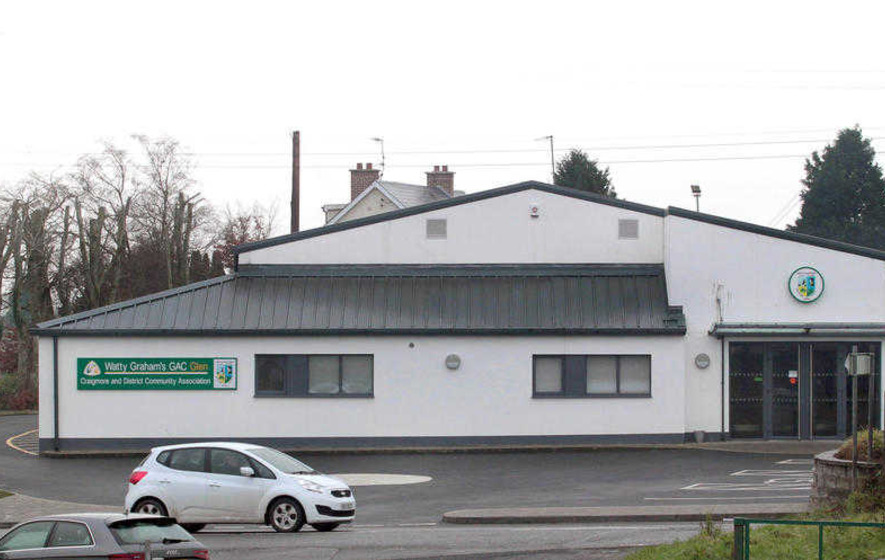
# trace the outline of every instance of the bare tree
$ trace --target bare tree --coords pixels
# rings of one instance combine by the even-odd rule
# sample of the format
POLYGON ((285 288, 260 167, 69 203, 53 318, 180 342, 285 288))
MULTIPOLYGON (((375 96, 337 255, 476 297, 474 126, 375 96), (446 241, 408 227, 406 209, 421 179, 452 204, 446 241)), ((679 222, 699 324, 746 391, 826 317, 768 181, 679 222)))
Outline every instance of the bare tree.
POLYGON ((216 249, 220 251, 222 262, 225 268, 232 269, 234 264, 234 247, 241 244, 266 239, 271 235, 277 215, 277 206, 273 204, 265 206, 255 202, 250 209, 239 205, 235 208, 227 207, 225 213, 225 220, 218 236, 219 240, 216 249))
POLYGON ((64 182, 52 176, 47 177, 34 174, 22 186, 16 194, 18 212, 16 234, 12 242, 12 257, 14 272, 14 281, 10 291, 10 315, 17 331, 19 342, 19 357, 18 370, 24 389, 32 391, 36 386, 36 351, 33 338, 27 331, 31 325, 54 316, 55 306, 52 294, 66 271, 59 269, 58 264, 66 259, 66 248, 62 240, 67 240, 70 226, 69 212, 63 211, 69 199, 69 188, 64 182))
POLYGON ((201 202, 200 194, 192 191, 195 182, 192 176, 192 164, 188 157, 181 152, 178 142, 168 138, 152 140, 144 136, 137 136, 144 152, 145 162, 141 167, 142 177, 138 179, 142 192, 138 200, 138 218, 142 232, 159 242, 163 257, 167 288, 185 283, 187 276, 190 243, 195 224, 194 217, 201 202))
POLYGON ((78 188, 75 204, 81 272, 86 294, 86 306, 90 308, 116 301, 130 251, 129 236, 129 220, 135 193, 133 165, 125 152, 106 142, 103 152, 97 156, 85 156, 79 160, 73 179, 78 188), (84 209, 91 217, 84 219, 84 209))

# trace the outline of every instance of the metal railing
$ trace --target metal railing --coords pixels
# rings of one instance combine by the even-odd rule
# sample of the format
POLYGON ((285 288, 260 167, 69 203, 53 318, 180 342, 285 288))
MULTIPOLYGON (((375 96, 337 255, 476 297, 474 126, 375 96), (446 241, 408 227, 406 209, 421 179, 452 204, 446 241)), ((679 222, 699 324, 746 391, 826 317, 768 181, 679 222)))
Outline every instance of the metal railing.
POLYGON ((833 527, 877 528, 885 529, 885 523, 857 522, 829 521, 814 521, 778 520, 743 518, 738 517, 733 519, 734 527, 734 543, 732 560, 750 560, 750 525, 782 525, 805 526, 818 526, 818 560, 824 560, 824 527, 833 527))

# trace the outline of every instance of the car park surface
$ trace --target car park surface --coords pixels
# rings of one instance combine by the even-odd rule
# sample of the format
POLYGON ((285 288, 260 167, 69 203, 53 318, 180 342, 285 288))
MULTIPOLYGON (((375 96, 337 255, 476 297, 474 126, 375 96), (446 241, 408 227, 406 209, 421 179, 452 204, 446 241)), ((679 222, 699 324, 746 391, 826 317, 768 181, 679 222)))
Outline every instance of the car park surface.
MULTIPOLYGON (((409 474, 430 477, 428 482, 405 485, 354 486, 354 493, 360 506, 355 524, 437 523, 445 512, 454 510, 497 507, 594 506, 633 506, 675 503, 732 503, 790 501, 807 501, 810 470, 810 455, 775 455, 686 449, 639 448, 635 449, 601 449, 582 451, 534 452, 529 451, 419 454, 397 453, 365 454, 339 453, 298 453, 298 457, 319 471, 334 474, 357 473, 409 474), (771 478, 764 475, 772 469, 804 472, 804 482, 766 484, 771 478), (745 484, 744 490, 716 484, 745 484), (686 487, 702 484, 693 490, 686 487)), ((61 459, 29 456, 0 445, 0 488, 39 498, 105 505, 122 510, 128 476, 143 457, 88 457, 61 459)), ((34 428, 35 416, 0 418, 0 439, 34 428)))

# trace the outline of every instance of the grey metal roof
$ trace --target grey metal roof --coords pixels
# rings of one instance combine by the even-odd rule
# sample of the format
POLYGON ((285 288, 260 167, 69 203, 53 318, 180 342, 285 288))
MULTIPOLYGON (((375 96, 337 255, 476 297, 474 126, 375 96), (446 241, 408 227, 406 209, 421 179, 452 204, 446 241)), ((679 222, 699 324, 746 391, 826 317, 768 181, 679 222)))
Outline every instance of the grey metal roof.
POLYGON ((681 308, 668 306, 663 264, 646 265, 487 265, 268 266, 245 267, 238 273, 39 324, 32 332, 41 335, 222 335, 463 334, 685 334, 685 322, 681 308))
POLYGON ((434 202, 451 198, 447 193, 438 187, 432 186, 418 185, 387 181, 378 181, 381 187, 386 191, 400 203, 402 208, 411 207, 434 202))

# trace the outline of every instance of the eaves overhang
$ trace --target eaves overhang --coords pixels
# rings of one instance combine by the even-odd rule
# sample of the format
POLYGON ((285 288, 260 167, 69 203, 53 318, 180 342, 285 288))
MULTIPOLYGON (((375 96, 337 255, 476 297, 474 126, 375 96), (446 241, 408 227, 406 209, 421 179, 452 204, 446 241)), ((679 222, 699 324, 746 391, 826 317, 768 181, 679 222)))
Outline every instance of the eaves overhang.
POLYGON ((710 329, 709 334, 718 338, 737 337, 832 337, 836 338, 849 337, 874 337, 885 336, 885 323, 867 322, 846 323, 842 322, 809 322, 807 323, 718 323, 710 329))

